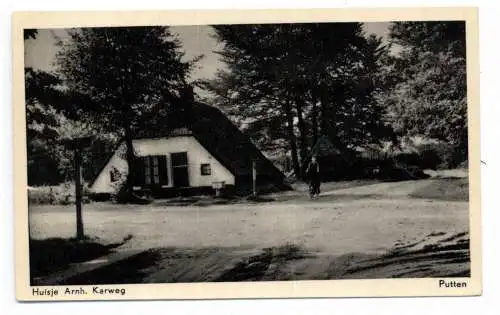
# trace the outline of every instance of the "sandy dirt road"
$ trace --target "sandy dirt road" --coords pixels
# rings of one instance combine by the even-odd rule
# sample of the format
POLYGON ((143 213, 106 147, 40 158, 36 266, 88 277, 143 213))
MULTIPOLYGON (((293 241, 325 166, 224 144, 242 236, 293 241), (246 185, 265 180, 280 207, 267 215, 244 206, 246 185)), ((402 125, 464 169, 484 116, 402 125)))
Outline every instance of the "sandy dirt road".
MULTIPOLYGON (((234 204, 205 206, 174 206, 154 205, 142 206, 99 203, 84 205, 84 222, 87 235, 96 236, 106 242, 116 242, 131 234, 133 238, 119 249, 148 250, 159 248, 178 248, 183 254, 192 249, 206 249, 210 259, 202 264, 219 264, 223 261, 234 265, 244 257, 256 256, 264 248, 287 246, 296 246, 315 256, 314 260, 308 260, 307 267, 298 265, 293 268, 305 269, 298 276, 320 277, 317 272, 310 273, 308 269, 328 270, 333 256, 337 258, 354 253, 351 261, 359 261, 360 255, 382 255, 396 248, 427 243, 429 236, 438 237, 442 240, 466 235, 468 231, 468 203, 461 201, 443 201, 408 197, 411 192, 429 183, 425 180, 375 184, 352 188, 324 191, 322 197, 312 201, 300 193, 290 194, 278 201, 253 204, 234 204), (217 249, 213 253, 208 249, 217 249)), ((39 239, 53 237, 73 237, 75 229, 73 206, 37 206, 30 209, 30 221, 31 237, 39 239)), ((172 275, 150 278, 165 281, 172 280, 172 275)), ((192 256, 183 263, 193 262, 192 256)), ((220 266, 220 272, 229 267, 220 266)))
MULTIPOLYGON (((464 202, 454 202, 419 199, 398 198, 391 195, 384 197, 369 194, 381 190, 377 184, 353 189, 340 190, 313 201, 305 200, 263 203, 259 204, 215 205, 207 207, 191 206, 179 207, 90 204, 84 206, 84 222, 87 235, 96 236, 107 242, 119 241, 128 235, 134 236, 126 246, 143 249, 172 246, 185 247, 208 247, 212 246, 229 247, 271 247, 290 243, 333 254, 340 254, 354 251, 370 252, 389 249, 397 242, 411 242, 432 233, 446 232, 452 234, 468 230, 468 204, 464 202)), ((75 218, 73 206, 39 206, 32 209, 30 215, 31 237, 36 238, 73 237, 75 229, 75 218)), ((403 183, 396 183, 401 188, 403 183)))

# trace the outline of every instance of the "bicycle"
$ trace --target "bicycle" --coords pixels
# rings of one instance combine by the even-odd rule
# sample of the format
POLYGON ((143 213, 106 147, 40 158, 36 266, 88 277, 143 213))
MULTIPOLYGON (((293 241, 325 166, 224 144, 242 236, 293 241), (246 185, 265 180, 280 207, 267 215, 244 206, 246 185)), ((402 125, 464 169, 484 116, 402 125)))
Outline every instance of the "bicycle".
POLYGON ((309 195, 312 200, 316 195, 316 197, 319 196, 320 192, 320 190, 319 183, 315 183, 311 181, 309 184, 309 195))

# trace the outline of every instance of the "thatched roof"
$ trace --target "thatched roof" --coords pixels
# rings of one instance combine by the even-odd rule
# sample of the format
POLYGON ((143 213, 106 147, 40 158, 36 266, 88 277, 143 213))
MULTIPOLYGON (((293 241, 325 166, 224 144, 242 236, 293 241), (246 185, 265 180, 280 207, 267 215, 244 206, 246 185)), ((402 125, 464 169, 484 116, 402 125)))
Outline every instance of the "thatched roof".
POLYGON ((215 157, 236 176, 250 176, 252 173, 252 161, 255 160, 258 173, 279 179, 283 179, 284 175, 273 165, 251 141, 249 137, 245 135, 217 108, 201 103, 194 103, 192 109, 192 120, 190 128, 195 138, 215 157))
POLYGON ((271 182, 279 183, 283 181, 284 175, 261 152, 251 141, 248 136, 244 135, 220 110, 212 106, 197 102, 190 102, 191 104, 183 104, 182 111, 176 112, 172 112, 166 120, 156 117, 154 123, 144 125, 134 130, 135 139, 172 137, 192 135, 220 162, 235 175, 236 179, 245 181, 251 179, 252 171, 252 161, 256 162, 257 173, 262 176, 269 178, 271 182))

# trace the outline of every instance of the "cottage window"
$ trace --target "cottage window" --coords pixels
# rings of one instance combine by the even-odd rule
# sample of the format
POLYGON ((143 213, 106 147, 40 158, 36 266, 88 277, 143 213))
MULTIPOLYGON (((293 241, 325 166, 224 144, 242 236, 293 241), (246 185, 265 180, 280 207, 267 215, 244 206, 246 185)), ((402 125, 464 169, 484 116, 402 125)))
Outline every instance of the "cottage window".
POLYGON ((150 161, 150 157, 144 157, 144 164, 145 184, 147 185, 151 184, 151 170, 150 161))
POLYGON ((154 184, 158 184, 160 183, 159 172, 159 161, 158 157, 152 157, 153 171, 152 177, 153 181, 154 184))
POLYGON ((139 171, 137 172, 138 180, 142 180, 145 185, 168 185, 167 161, 166 156, 162 155, 158 155, 156 156, 144 156, 139 159, 139 171))
POLYGON ((201 174, 202 176, 206 176, 211 175, 211 168, 210 164, 206 163, 208 164, 201 164, 201 174))

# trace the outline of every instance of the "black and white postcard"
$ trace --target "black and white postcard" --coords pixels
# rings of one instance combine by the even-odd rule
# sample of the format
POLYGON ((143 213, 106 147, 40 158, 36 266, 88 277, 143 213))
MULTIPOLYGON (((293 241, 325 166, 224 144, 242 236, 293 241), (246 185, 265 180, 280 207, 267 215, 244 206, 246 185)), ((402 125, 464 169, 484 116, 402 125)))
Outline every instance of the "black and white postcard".
POLYGON ((18 300, 70 300, 421 296, 481 295, 478 24, 476 8, 394 8, 384 9, 272 10, 268 11, 20 12, 13 15, 13 58, 16 249, 16 293, 18 300))

